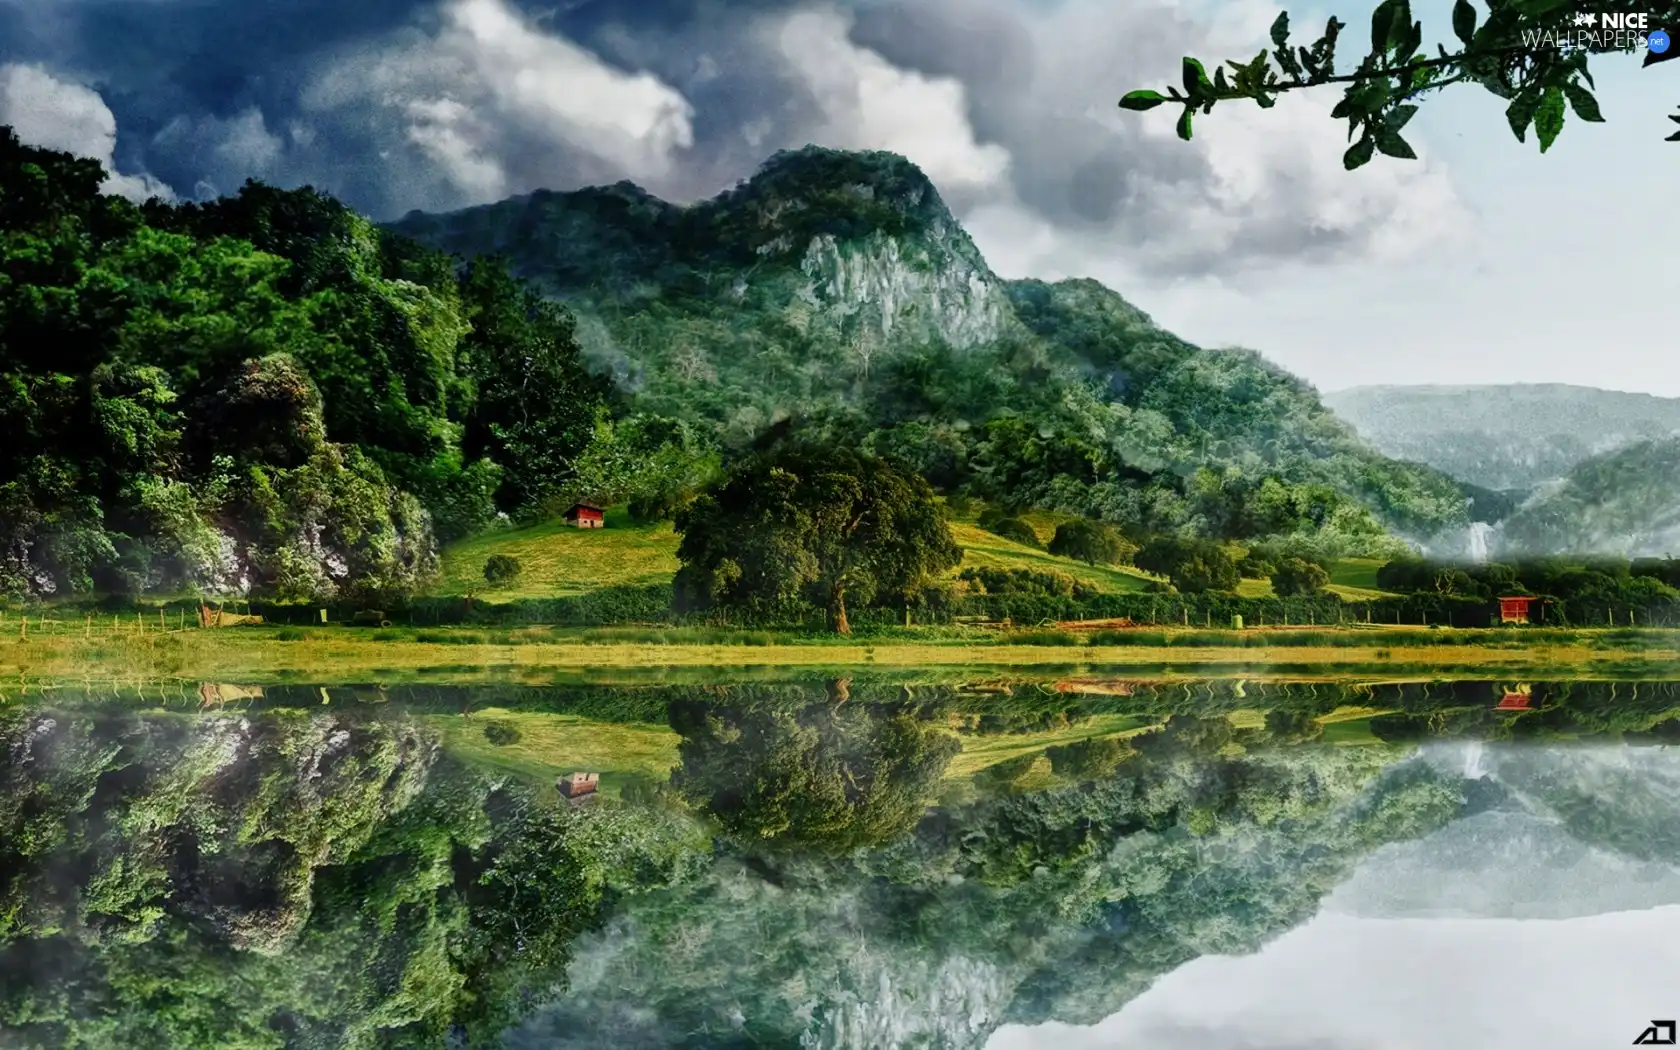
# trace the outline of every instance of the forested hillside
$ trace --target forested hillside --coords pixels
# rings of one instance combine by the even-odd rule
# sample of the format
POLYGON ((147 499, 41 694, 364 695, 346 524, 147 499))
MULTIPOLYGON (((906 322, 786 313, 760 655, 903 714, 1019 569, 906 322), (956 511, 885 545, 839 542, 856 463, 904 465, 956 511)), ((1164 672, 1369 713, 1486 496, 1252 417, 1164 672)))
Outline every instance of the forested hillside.
POLYGON ((1561 481, 1538 492, 1501 525, 1498 536, 1500 550, 1516 555, 1582 551, 1628 556, 1667 557, 1680 551, 1680 436, 1657 441, 1648 441, 1588 459, 1576 465, 1561 481))
POLYGON ((898 155, 809 149, 776 155, 754 179, 712 200, 680 208, 627 184, 568 193, 543 192, 449 215, 411 214, 392 228, 467 259, 494 255, 578 312, 585 355, 611 372, 637 408, 703 424, 728 447, 786 418, 907 459, 941 489, 1105 518, 1139 532, 1184 530, 1235 538, 1304 531, 1367 545, 1386 527, 1422 535, 1467 522, 1464 489, 1436 472, 1382 458, 1325 409, 1311 388, 1250 352, 1202 350, 1175 337, 1095 281, 1009 282, 996 277, 921 171, 898 155))
POLYGON ((1391 456, 1426 463, 1462 480, 1491 489, 1528 489, 1563 476, 1584 459, 1642 441, 1667 437, 1680 431, 1680 399, 1557 384, 1512 384, 1481 386, 1362 387, 1326 394, 1323 401, 1378 449, 1391 456))
POLYGON ((1177 532, 1227 539, 1304 536, 1337 553, 1394 546, 1389 529, 1420 537, 1467 522, 1466 489, 1437 472, 1380 457, 1322 407, 1311 388, 1247 351, 1207 351, 1179 340, 1095 282, 1005 282, 992 273, 921 171, 897 156, 810 150, 776 156, 757 177, 710 202, 677 208, 627 185, 525 198, 448 217, 413 216, 387 231, 321 193, 248 184, 238 195, 203 204, 138 206, 98 193, 105 174, 95 162, 29 147, 0 130, 0 598, 161 594, 393 603, 432 585, 440 546, 511 521, 545 521, 574 499, 638 505, 663 520, 717 475, 719 462, 790 433, 899 458, 944 494, 1107 519, 1134 536, 1177 532))
POLYGON ((609 385, 587 371, 577 353, 570 315, 485 261, 459 268, 447 257, 390 235, 327 196, 248 185, 238 196, 199 206, 135 205, 98 193, 105 174, 96 162, 23 146, 9 129, 0 128, 0 597, 45 597, 94 591, 131 595, 146 592, 381 600, 423 587, 436 571, 438 542, 478 532, 505 515, 540 514, 546 502, 580 491, 622 498, 663 447, 685 441, 681 426, 611 418, 609 385))

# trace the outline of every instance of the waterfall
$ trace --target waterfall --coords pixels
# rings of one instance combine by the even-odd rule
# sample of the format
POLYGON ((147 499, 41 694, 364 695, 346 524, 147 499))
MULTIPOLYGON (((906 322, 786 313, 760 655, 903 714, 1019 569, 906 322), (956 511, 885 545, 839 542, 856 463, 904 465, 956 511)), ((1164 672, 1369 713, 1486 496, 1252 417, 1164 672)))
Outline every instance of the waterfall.
POLYGON ((1479 564, 1483 564, 1489 561, 1489 539, 1493 532, 1493 526, 1484 522, 1475 522, 1469 526, 1468 538, 1469 556, 1472 562, 1479 564))
POLYGON ((1463 773, 1465 779, 1474 780, 1480 780, 1486 777, 1489 772, 1485 763, 1485 748, 1483 743, 1479 741, 1472 741, 1465 747, 1463 773))

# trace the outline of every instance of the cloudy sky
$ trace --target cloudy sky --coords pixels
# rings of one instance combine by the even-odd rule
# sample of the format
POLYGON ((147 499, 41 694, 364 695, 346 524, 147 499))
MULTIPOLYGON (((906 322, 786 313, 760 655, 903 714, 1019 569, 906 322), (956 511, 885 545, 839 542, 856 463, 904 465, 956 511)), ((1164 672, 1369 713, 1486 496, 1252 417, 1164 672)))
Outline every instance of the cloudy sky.
MULTIPOLYGON (((1004 276, 1097 276, 1183 335, 1210 345, 1250 345, 1328 390, 1367 382, 1572 382, 1680 396, 1671 325, 1650 319, 1649 306, 1670 300, 1677 242, 1648 232, 1660 219, 1680 148, 1662 141, 1677 100, 1669 66, 1640 71, 1635 60, 1607 61, 1598 79, 1608 125, 1572 125, 1546 158, 1509 136, 1496 98, 1444 95, 1413 122, 1421 162, 1379 161, 1351 175, 1340 170, 1345 128, 1326 115, 1335 95, 1290 97, 1268 114, 1237 104, 1202 119, 1195 144, 1173 139, 1170 115, 1118 113, 1119 94, 1175 79, 1179 56, 1250 57, 1278 9, 1261 0, 0 0, 0 118, 29 140, 106 160, 116 192, 197 198, 234 190, 246 177, 326 188, 380 218, 628 177, 676 201, 707 197, 747 175, 774 149, 811 144, 901 151, 930 173, 1004 276)), ((1363 32, 1369 8, 1336 0, 1336 9, 1293 8, 1303 26, 1336 11, 1363 32)), ((1417 10, 1441 32, 1447 5, 1429 0, 1417 10)))

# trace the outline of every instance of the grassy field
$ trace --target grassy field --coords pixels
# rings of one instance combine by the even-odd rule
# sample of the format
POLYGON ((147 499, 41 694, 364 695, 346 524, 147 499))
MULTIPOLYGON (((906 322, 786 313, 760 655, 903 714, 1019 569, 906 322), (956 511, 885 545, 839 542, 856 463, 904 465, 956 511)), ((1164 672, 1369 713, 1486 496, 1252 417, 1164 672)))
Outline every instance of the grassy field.
MULTIPOLYGON (((1349 558, 1336 561, 1330 570, 1331 581, 1326 590, 1349 602, 1375 601, 1397 596, 1390 592, 1380 590, 1376 585, 1376 571, 1384 562, 1380 559, 1349 558)), ((1243 597, 1254 598, 1273 597, 1275 592, 1269 579, 1242 579, 1236 593, 1243 597)))
POLYGON ((451 596, 470 592, 492 600, 575 596, 606 586, 668 583, 679 568, 676 554, 678 539, 670 523, 647 526, 632 524, 624 508, 610 508, 606 514, 607 528, 578 530, 559 519, 521 529, 490 533, 458 543, 444 551, 440 592, 451 596), (491 588, 484 582, 483 567, 492 554, 508 554, 521 561, 522 575, 510 586, 491 588))
MULTIPOLYGON (((646 585, 668 582, 679 568, 676 553, 679 538, 670 523, 648 526, 631 524, 624 507, 608 509, 605 529, 579 530, 557 520, 519 529, 491 533, 458 543, 444 551, 440 594, 453 595, 472 593, 491 600, 572 596, 607 586, 646 585), (514 585, 492 588, 483 580, 483 565, 492 554, 511 555, 520 561, 523 572, 514 585)), ((1108 592, 1127 593, 1142 591, 1150 578, 1137 569, 1086 565, 992 535, 971 522, 952 522, 952 535, 966 551, 963 567, 994 567, 1060 571, 1108 592)), ((1036 525, 1045 541, 1053 534, 1054 524, 1045 519, 1036 525)))
POLYGON ((1098 633, 1089 645, 1068 632, 907 630, 873 638, 810 637, 752 631, 756 644, 741 644, 720 630, 529 629, 493 632, 456 629, 388 630, 258 627, 87 637, 78 630, 0 639, 0 680, 161 678, 212 681, 347 683, 426 681, 462 683, 551 681, 556 674, 598 669, 702 668, 913 669, 968 667, 1152 668, 1183 675, 1246 674, 1388 670, 1426 675, 1507 671, 1539 675, 1671 676, 1680 666, 1680 632, 1626 629, 1615 631, 1448 631, 1417 628, 1308 629, 1240 632, 1155 629, 1098 633))
POLYGON ((1126 567, 1095 566, 1061 557, 1001 538, 968 523, 954 522, 951 527, 952 535, 965 551, 965 558, 959 569, 972 567, 983 568, 1025 569, 1062 572, 1104 591, 1116 593, 1135 593, 1144 591, 1150 578, 1139 570, 1126 567))
POLYGON ((606 723, 563 714, 482 709, 467 717, 439 715, 426 718, 440 732, 445 747, 466 762, 550 785, 561 774, 582 770, 601 773, 601 792, 615 795, 632 779, 663 781, 677 762, 678 737, 668 726, 606 723), (519 731, 521 739, 510 745, 498 746, 485 737, 484 727, 491 722, 507 722, 519 731))

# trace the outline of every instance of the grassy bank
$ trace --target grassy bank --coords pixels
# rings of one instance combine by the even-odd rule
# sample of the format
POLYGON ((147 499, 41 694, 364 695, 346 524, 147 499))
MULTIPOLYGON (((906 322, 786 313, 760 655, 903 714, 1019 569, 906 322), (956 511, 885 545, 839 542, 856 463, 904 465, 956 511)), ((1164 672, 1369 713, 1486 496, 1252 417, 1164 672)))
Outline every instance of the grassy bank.
POLYGON ((1433 675, 1486 672, 1680 674, 1680 632, 1652 630, 1441 631, 1412 628, 1222 631, 1147 629, 1097 632, 910 629, 853 639, 762 631, 732 632, 717 628, 597 629, 522 628, 517 630, 296 628, 257 627, 222 630, 178 630, 103 636, 72 630, 0 639, 0 678, 165 677, 236 681, 366 682, 371 681, 543 681, 554 673, 587 669, 682 667, 749 668, 1113 667, 1162 669, 1185 674, 1251 674, 1268 669, 1376 672, 1406 668, 1433 675))

